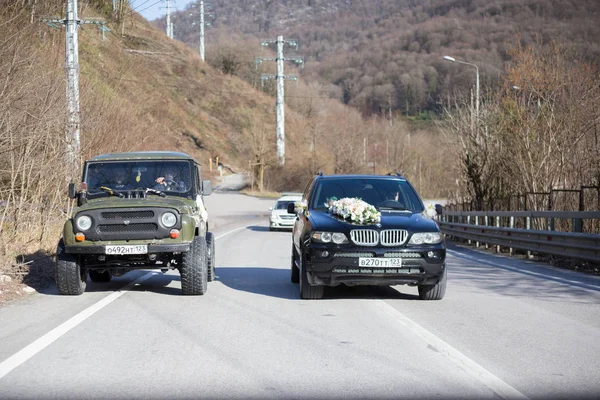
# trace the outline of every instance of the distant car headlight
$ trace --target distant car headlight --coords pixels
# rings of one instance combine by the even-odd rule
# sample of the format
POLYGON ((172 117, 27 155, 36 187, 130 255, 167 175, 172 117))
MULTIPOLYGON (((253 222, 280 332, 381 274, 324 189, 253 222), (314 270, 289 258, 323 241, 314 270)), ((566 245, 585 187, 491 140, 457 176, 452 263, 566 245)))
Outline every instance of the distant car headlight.
POLYGON ((337 232, 322 232, 316 231, 311 235, 312 239, 318 242, 324 243, 328 243, 332 242, 336 244, 344 244, 349 242, 345 234, 337 232))
POLYGON ((88 216, 84 215, 77 218, 76 223, 77 228, 81 231, 85 231, 91 228, 92 224, 92 219, 88 216))
POLYGON ((276 214, 271 214, 271 217, 270 217, 272 221, 280 219, 278 218, 280 217, 276 214))
POLYGON ((172 227, 176 224, 177 220, 177 219, 176 215, 170 212, 167 212, 162 215, 161 220, 163 225, 168 228, 172 227))
POLYGON ((426 244, 437 244, 442 242, 442 236, 440 232, 427 232, 425 233, 414 233, 409 241, 409 244, 417 245, 426 244))

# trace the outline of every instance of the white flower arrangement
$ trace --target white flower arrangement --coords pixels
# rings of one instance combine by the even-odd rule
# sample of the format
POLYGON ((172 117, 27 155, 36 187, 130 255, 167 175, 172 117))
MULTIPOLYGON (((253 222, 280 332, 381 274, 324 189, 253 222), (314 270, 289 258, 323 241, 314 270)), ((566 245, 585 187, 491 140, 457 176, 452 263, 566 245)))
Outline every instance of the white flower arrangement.
POLYGON ((375 224, 380 222, 381 218, 381 213, 372 205, 358 198, 343 198, 338 200, 333 201, 329 207, 329 212, 332 214, 354 223, 363 224, 375 224))

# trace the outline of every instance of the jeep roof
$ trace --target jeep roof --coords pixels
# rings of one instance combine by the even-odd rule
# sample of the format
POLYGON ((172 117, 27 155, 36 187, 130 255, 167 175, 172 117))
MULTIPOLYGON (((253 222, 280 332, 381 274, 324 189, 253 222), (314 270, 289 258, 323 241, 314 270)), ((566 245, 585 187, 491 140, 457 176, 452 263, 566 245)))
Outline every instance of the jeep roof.
POLYGON ((159 159, 182 160, 195 160, 189 155, 181 152, 169 151, 140 151, 136 152, 112 153, 98 155, 89 159, 88 161, 96 161, 131 160, 152 160, 159 159))

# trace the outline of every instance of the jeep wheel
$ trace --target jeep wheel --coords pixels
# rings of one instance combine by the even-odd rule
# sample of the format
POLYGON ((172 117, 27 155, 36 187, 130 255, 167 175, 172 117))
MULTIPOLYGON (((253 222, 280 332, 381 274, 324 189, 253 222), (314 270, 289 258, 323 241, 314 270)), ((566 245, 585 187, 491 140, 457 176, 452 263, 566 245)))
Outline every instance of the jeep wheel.
POLYGON ((291 263, 290 267, 291 273, 291 282, 294 283, 299 283, 300 272, 297 265, 296 266, 295 248, 292 244, 291 263))
POLYGON ((206 240, 207 250, 207 282, 213 282, 215 275, 215 249, 214 236, 212 232, 207 232, 206 240))
POLYGON ((61 239, 57 247, 56 262, 56 272, 55 277, 58 290, 61 295, 80 295, 85 291, 86 285, 87 271, 81 265, 76 255, 65 253, 65 248, 63 240, 61 239))
POLYGON ((299 269, 300 297, 303 299, 322 299, 324 292, 324 286, 319 285, 317 286, 313 286, 309 284, 306 270, 305 265, 304 255, 302 254, 298 257, 301 261, 301 268, 299 269))
POLYGON ((207 251, 206 238, 197 236, 193 240, 189 251, 182 254, 182 261, 180 270, 181 278, 182 291, 184 295, 203 295, 207 289, 208 276, 207 259, 206 255, 207 251))
POLYGON ((103 270, 105 271, 91 270, 90 269, 89 274, 90 280, 93 282, 110 282, 112 278, 112 276, 109 271, 103 270))
POLYGON ((447 276, 446 269, 444 269, 443 274, 437 284, 433 285, 419 285, 418 288, 419 296, 421 300, 440 300, 444 297, 446 289, 447 280, 447 276))

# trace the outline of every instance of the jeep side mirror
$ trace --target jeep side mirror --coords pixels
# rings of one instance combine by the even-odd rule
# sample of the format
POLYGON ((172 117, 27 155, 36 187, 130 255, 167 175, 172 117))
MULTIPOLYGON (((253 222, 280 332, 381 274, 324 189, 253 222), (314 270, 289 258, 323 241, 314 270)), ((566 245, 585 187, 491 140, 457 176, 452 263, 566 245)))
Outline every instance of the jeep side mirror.
POLYGON ((212 192, 212 184, 210 180, 203 180, 202 183, 202 194, 205 196, 207 196, 211 194, 212 192))
POLYGON ((295 203, 288 203, 287 209, 287 213, 291 214, 295 214, 295 203))
POLYGON ((76 191, 76 187, 75 183, 72 183, 72 182, 68 184, 68 197, 72 199, 76 198, 77 193, 76 191))
POLYGON ((442 211, 443 211, 442 205, 438 204, 435 204, 435 210, 437 215, 442 215, 442 211))

